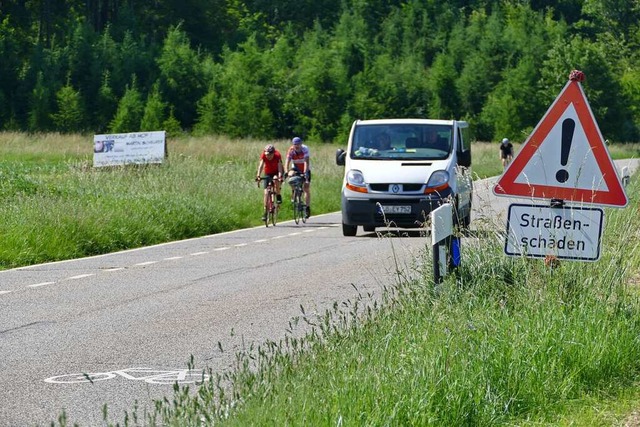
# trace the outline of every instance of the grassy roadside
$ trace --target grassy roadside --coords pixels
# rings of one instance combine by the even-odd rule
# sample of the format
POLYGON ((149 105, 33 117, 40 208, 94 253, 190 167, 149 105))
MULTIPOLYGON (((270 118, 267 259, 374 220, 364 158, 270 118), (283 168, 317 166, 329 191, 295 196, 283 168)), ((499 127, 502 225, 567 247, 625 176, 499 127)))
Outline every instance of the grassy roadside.
POLYGON ((640 217, 637 211, 640 183, 636 178, 629 189, 631 209, 607 210, 602 259, 595 263, 564 262, 552 270, 539 260, 504 257, 502 237, 487 228, 484 238, 466 243, 465 261, 457 277, 451 277, 440 286, 432 285, 429 272, 423 272, 422 279, 399 284, 389 292, 383 305, 366 308, 366 299, 336 308, 320 318, 301 318, 316 325, 315 332, 302 339, 290 339, 276 343, 268 343, 251 353, 239 354, 237 370, 201 386, 195 394, 183 389, 177 391, 172 401, 159 402, 156 413, 146 420, 148 425, 311 425, 318 426, 341 425, 527 425, 620 425, 638 406, 637 382, 640 371, 640 298, 632 283, 640 265, 640 217))

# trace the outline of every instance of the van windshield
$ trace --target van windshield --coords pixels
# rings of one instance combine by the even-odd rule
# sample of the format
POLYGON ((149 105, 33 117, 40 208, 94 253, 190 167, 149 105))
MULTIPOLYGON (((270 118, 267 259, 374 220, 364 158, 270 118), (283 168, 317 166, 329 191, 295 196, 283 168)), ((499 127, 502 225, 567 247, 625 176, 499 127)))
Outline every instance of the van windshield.
POLYGON ((452 142, 452 126, 446 125, 424 124, 377 124, 375 125, 364 125, 356 126, 350 154, 351 158, 378 160, 441 160, 447 158, 451 152, 452 142))

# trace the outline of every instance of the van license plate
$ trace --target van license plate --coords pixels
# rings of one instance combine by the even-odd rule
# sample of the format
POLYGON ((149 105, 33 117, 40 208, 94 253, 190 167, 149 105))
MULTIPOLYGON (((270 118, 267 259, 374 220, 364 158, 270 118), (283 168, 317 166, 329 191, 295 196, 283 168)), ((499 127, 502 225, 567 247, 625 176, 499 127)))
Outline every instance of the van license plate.
POLYGON ((411 206, 386 205, 382 205, 382 211, 386 214, 410 214, 411 212, 411 206))

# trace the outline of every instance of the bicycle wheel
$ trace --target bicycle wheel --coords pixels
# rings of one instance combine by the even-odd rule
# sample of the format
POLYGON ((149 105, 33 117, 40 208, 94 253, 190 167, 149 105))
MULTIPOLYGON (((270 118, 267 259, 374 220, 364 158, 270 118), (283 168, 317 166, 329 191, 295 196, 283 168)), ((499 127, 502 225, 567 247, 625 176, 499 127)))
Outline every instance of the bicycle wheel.
POLYGON ((298 214, 303 223, 306 223, 307 219, 306 214, 306 205, 303 201, 304 193, 301 188, 298 193, 298 214))
POLYGON ((90 383, 99 381, 108 380, 113 378, 117 375, 112 372, 106 372, 102 373, 85 373, 69 374, 51 377, 44 380, 45 382, 50 383, 59 383, 63 384, 80 383, 90 383))
POLYGON ((301 217, 300 207, 301 201, 300 193, 298 189, 294 189, 293 206, 293 214, 294 220, 296 224, 299 224, 301 217))
POLYGON ((271 195, 269 194, 267 198, 266 212, 266 216, 264 218, 264 222, 266 227, 268 227, 271 219, 271 215, 273 210, 272 200, 271 199, 271 195))
POLYGON ((277 193, 273 192, 270 195, 270 206, 271 204, 269 218, 273 226, 276 226, 277 220, 278 209, 278 205, 276 202, 276 194, 277 193))

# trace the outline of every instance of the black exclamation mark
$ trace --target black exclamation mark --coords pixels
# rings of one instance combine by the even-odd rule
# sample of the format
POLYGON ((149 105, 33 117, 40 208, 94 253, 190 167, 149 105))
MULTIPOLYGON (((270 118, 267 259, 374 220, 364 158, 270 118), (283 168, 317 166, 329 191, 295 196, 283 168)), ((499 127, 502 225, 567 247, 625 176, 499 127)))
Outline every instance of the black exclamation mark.
MULTIPOLYGON (((562 124, 561 149, 561 165, 566 167, 568 160, 570 150, 575 127, 575 121, 572 119, 565 119, 562 124)), ((563 183, 569 179, 569 175, 568 171, 564 169, 560 169, 556 174, 556 178, 558 182, 563 183)))

